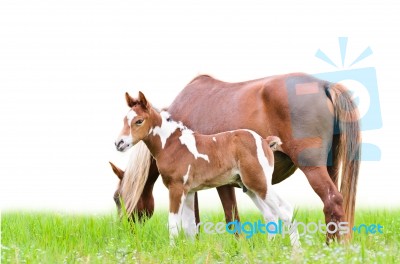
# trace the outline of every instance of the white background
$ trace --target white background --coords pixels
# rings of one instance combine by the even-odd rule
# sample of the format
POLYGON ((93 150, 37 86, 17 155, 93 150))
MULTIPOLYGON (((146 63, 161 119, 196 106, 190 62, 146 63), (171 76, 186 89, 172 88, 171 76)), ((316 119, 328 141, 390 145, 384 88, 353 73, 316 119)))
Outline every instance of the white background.
MULTIPOLYGON (((145 5, 130 1, 80 1, 1 1, 0 6, 0 175, 1 179, 0 192, 1 209, 47 209, 64 211, 101 212, 114 210, 112 196, 118 181, 107 164, 110 159, 124 168, 129 154, 117 153, 113 144, 122 126, 122 119, 128 110, 123 99, 125 90, 135 94, 141 89, 157 107, 168 106, 180 90, 199 73, 207 73, 226 81, 242 81, 282 73, 298 71, 311 73, 328 72, 338 70, 313 56, 320 47, 335 63, 340 64, 338 37, 349 36, 346 63, 353 61, 366 47, 370 46, 374 54, 351 68, 376 67, 383 121, 383 129, 363 133, 365 141, 378 145, 382 152, 382 160, 378 162, 363 162, 359 179, 358 204, 365 207, 391 207, 400 205, 398 160, 399 48, 399 6, 397 2, 379 1, 375 3, 351 4, 346 1, 247 1, 237 2, 197 1, 146 1, 145 5)), ((323 206, 303 175, 299 172, 276 187, 281 195, 297 206, 323 206)), ((201 206, 220 210, 220 204, 215 189, 199 193, 201 206)), ((167 206, 167 191, 160 180, 154 191, 157 209, 167 206)), ((247 197, 237 191, 240 209, 253 206, 247 197)))

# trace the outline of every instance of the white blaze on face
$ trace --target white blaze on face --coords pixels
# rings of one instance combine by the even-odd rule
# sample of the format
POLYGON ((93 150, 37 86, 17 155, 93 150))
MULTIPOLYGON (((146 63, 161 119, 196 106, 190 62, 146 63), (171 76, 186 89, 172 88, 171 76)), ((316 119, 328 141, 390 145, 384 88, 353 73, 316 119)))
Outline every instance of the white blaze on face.
POLYGON ((132 120, 137 116, 136 112, 131 109, 127 114, 126 116, 127 118, 128 125, 131 126, 132 120))
POLYGON ((182 135, 179 138, 181 142, 181 144, 186 145, 186 146, 190 152, 194 155, 195 159, 200 158, 201 158, 209 162, 210 162, 208 156, 208 155, 199 153, 196 145, 196 141, 194 136, 193 131, 189 130, 190 129, 186 129, 182 131, 182 135))
POLYGON ((187 173, 183 176, 183 184, 185 185, 188 179, 191 166, 190 164, 188 167, 187 173))
POLYGON ((216 142, 216 138, 214 137, 212 138, 214 142, 216 142))

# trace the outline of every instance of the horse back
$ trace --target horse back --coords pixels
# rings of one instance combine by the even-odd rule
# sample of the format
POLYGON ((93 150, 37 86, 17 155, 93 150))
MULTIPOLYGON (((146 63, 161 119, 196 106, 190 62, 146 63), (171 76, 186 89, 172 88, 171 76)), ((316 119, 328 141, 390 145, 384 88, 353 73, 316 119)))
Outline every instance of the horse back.
POLYGON ((203 134, 210 134, 239 129, 251 129, 265 138, 269 135, 275 135, 283 139, 282 151, 295 162, 300 151, 306 148, 320 149, 325 154, 331 143, 333 131, 333 121, 332 104, 327 95, 328 83, 303 73, 294 73, 283 75, 279 75, 238 83, 230 83, 217 80, 209 76, 198 76, 183 89, 168 109, 174 120, 180 120, 192 129, 203 134))

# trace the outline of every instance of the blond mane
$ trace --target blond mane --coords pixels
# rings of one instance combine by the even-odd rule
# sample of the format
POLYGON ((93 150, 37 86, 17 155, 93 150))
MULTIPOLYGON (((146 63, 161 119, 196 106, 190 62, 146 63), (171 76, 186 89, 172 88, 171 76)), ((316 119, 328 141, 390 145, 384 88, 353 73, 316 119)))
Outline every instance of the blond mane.
POLYGON ((140 141, 134 146, 123 178, 121 182, 121 197, 125 205, 125 208, 127 215, 131 215, 133 212, 142 193, 148 177, 151 161, 150 156, 151 156, 150 152, 144 142, 140 141))

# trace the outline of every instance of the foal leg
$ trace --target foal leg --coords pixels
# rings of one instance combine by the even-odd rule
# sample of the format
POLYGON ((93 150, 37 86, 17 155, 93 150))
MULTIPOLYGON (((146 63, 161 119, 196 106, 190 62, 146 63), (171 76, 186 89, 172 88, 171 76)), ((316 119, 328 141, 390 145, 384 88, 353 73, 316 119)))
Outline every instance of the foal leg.
POLYGON ((271 210, 276 212, 279 217, 285 224, 288 227, 291 244, 292 246, 297 248, 300 247, 299 235, 296 224, 292 223, 293 214, 294 210, 292 206, 287 202, 280 197, 271 187, 268 191, 267 197, 264 200, 266 204, 271 210))
MULTIPOLYGON (((278 223, 278 218, 280 218, 285 224, 288 227, 291 245, 296 248, 300 247, 299 234, 296 225, 292 225, 293 209, 289 204, 281 198, 270 188, 268 191, 267 198, 263 199, 258 195, 250 191, 247 192, 249 196, 258 208, 262 213, 266 222, 273 222, 278 223)), ((275 237, 273 235, 269 234, 269 238, 275 237)))
POLYGON ((184 189, 182 184, 178 184, 172 184, 168 187, 169 191, 169 197, 170 201, 169 208, 169 216, 168 220, 169 228, 169 233, 171 242, 173 242, 173 239, 179 234, 179 230, 181 229, 182 212, 185 200, 186 200, 184 189))
MULTIPOLYGON (((240 174, 242 182, 247 189, 248 189, 246 193, 252 200, 253 202, 262 214, 266 222, 273 222, 277 223, 278 219, 277 210, 270 210, 264 200, 266 196, 268 187, 268 180, 263 171, 259 163, 255 163, 253 164, 247 161, 248 162, 242 162, 241 165, 240 174)), ((269 233, 267 237, 271 238, 275 235, 269 233)))
POLYGON ((195 236, 197 232, 195 215, 194 208, 194 200, 195 194, 194 192, 192 193, 188 193, 184 202, 183 201, 182 220, 182 226, 184 230, 186 235, 191 238, 195 236))
POLYGON ((264 171, 264 168, 270 168, 265 165, 261 168, 260 164, 253 164, 252 167, 250 163, 246 164, 242 163, 241 174, 242 181, 249 190, 248 194, 258 208, 262 213, 267 222, 271 221, 276 222, 278 221, 278 216, 290 228, 291 244, 296 247, 299 246, 299 235, 296 228, 291 228, 292 226, 293 208, 276 194, 273 189, 267 176, 268 171, 264 171))
MULTIPOLYGON (((248 190, 246 193, 251 199, 256 206, 260 211, 261 212, 266 223, 270 222, 274 222, 277 223, 278 221, 278 216, 275 212, 275 211, 270 209, 260 196, 254 193, 254 192, 249 189, 248 190)), ((274 236, 273 234, 269 234, 269 237, 273 237, 274 236)))

